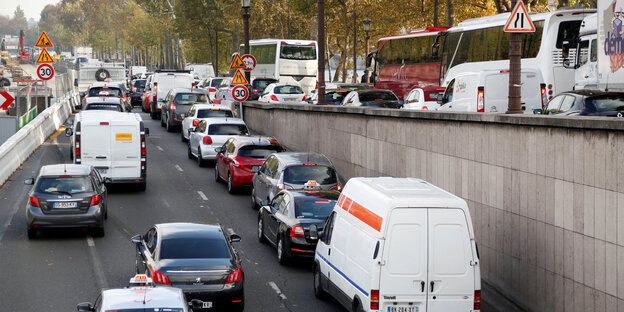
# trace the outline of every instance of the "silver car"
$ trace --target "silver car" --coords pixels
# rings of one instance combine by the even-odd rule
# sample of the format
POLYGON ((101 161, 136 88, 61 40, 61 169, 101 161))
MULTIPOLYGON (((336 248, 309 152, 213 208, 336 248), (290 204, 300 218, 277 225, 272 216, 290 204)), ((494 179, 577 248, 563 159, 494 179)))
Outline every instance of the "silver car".
POLYGON ((252 182, 251 202, 253 208, 258 208, 262 201, 270 201, 276 194, 285 189, 303 189, 305 184, 313 181, 323 190, 331 190, 340 191, 342 187, 335 168, 331 162, 325 155, 317 153, 307 153, 288 152, 284 153, 274 153, 270 155, 254 176, 252 182))
POLYGON ((207 162, 216 159, 216 153, 215 148, 222 146, 230 137, 249 134, 247 126, 241 119, 233 118, 211 118, 201 120, 189 135, 188 150, 188 155, 189 159, 196 158, 200 167, 206 166, 207 162))
POLYGON ((218 118, 233 117, 233 114, 230 108, 221 105, 211 104, 195 104, 190 108, 188 113, 184 117, 182 122, 181 139, 185 143, 188 139, 192 130, 198 125, 202 118, 218 118))

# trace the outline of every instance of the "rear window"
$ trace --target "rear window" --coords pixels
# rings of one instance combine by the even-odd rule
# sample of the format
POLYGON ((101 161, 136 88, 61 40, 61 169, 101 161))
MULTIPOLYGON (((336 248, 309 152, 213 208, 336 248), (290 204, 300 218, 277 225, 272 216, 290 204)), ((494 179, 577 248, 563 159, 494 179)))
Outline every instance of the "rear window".
POLYGON ((335 200, 321 199, 314 197, 309 197, 301 198, 297 197, 295 200, 295 214, 296 218, 307 218, 324 219, 328 217, 331 212, 332 212, 336 202, 335 200))
POLYGON ((233 117, 233 113, 229 110, 214 109, 200 109, 197 114, 197 118, 203 118, 222 117, 233 117))
POLYGON ((245 125, 233 124, 214 124, 209 126, 208 133, 210 135, 244 135, 248 133, 247 127, 245 125))
POLYGON ((303 94, 303 90, 298 86, 277 86, 276 88, 275 86, 274 93, 277 94, 303 94))
POLYGON ((71 177, 45 177, 39 178, 35 191, 39 193, 50 194, 73 194, 93 191, 93 187, 89 177, 87 176, 73 176, 71 177))
POLYGON ((190 104, 199 103, 209 104, 208 94, 186 93, 178 93, 175 97, 173 102, 178 105, 186 105, 190 104))
POLYGON ((144 88, 146 83, 146 81, 144 80, 137 80, 135 81, 133 86, 139 88, 144 88))
POLYGON ((368 102, 386 100, 391 100, 398 101, 397 97, 392 93, 390 92, 363 92, 365 93, 360 93, 359 96, 360 102, 368 102))
POLYGON ((337 104, 341 103, 344 98, 348 93, 347 91, 334 91, 332 92, 328 92, 326 95, 326 102, 329 103, 337 104))
POLYGON ((212 79, 210 83, 210 87, 214 87, 215 88, 219 86, 223 80, 224 79, 212 79))
POLYGON ((556 48, 561 49, 564 41, 568 41, 572 45, 576 45, 576 41, 577 41, 580 28, 582 21, 578 20, 576 21, 562 21, 559 25, 556 43, 556 48))
POLYGON ((224 239, 194 238, 173 238, 169 239, 163 239, 161 244, 160 259, 199 259, 232 258, 228 247, 224 239))
POLYGON ((592 103, 596 108, 599 111, 620 110, 624 110, 624 94, 614 94, 610 95, 588 98, 587 100, 588 103, 592 103))
POLYGON ((271 153, 284 151, 282 147, 278 145, 247 145, 240 148, 238 152, 238 156, 243 157, 259 159, 266 159, 271 153))
POLYGON ((264 91, 269 84, 278 82, 277 80, 273 79, 267 79, 259 80, 261 79, 257 79, 252 82, 252 88, 257 90, 260 92, 264 91))
POLYGON ((98 103, 90 103, 92 104, 88 104, 85 108, 85 110, 102 110, 117 111, 121 112, 123 111, 120 105, 116 104, 98 103))
POLYGON ((333 184, 337 182, 336 175, 335 171, 332 168, 324 166, 297 165, 299 166, 292 166, 285 169, 284 174, 284 182, 291 184, 304 184, 310 180, 314 180, 321 184, 333 184))
POLYGON ((121 89, 117 88, 107 87, 96 87, 90 89, 89 92, 88 96, 92 97, 96 96, 117 97, 121 97, 122 93, 121 89))

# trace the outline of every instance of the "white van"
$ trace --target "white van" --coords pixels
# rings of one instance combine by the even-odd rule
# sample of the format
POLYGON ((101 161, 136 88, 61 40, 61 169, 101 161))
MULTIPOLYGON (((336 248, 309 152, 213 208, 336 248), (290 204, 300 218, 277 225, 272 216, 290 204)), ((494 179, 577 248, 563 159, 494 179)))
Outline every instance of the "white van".
MULTIPOLYGON (((438 102, 441 106, 437 110, 444 111, 494 112, 504 113, 508 110, 509 70, 484 70, 477 72, 469 72, 458 74, 455 78, 450 81, 443 94, 439 94, 438 102)), ((546 95, 546 88, 539 70, 522 68, 521 73, 521 108, 525 114, 539 113, 547 102, 546 95)))
POLYGON ((138 184, 139 189, 145 190, 146 184, 146 140, 145 135, 150 133, 145 127, 141 117, 136 113, 126 113, 110 111, 83 111, 76 116, 73 129, 68 128, 65 134, 72 137, 71 150, 74 163, 91 165, 98 170, 107 183, 127 183, 138 184))
POLYGON ((194 78, 190 73, 190 71, 170 70, 158 70, 151 76, 153 77, 150 83, 150 89, 152 90, 152 94, 153 99, 150 104, 150 115, 152 119, 156 119, 160 118, 160 110, 166 96, 171 89, 178 88, 182 88, 193 89, 194 78))
MULTIPOLYGON (((462 199, 420 179, 383 177, 379 178, 353 178, 348 181, 332 213, 320 233, 314 261, 314 290, 317 298, 329 293, 350 311, 419 312, 480 311, 481 286, 479 260, 467 203, 462 199)), ((310 237, 315 236, 316 229, 311 228, 310 237)))

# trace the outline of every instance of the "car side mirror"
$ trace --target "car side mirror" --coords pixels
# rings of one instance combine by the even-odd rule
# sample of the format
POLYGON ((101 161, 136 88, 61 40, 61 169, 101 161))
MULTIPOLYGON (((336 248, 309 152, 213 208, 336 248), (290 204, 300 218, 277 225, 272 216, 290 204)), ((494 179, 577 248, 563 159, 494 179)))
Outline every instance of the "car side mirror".
POLYGON ((142 239, 141 235, 138 234, 134 236, 131 239, 132 243, 136 244, 140 244, 142 243, 142 239))
POLYGON ((147 128, 144 128, 145 135, 149 136, 150 132, 149 128, 145 127, 147 128))
POLYGON ((33 185, 34 183, 34 178, 29 178, 24 180, 24 184, 29 185, 33 185))
POLYGON ((241 237, 239 235, 235 234, 231 234, 230 237, 230 242, 239 242, 241 241, 241 237))
POLYGON ((443 95, 442 93, 438 93, 437 96, 437 103, 441 105, 444 104, 443 95))
POLYGON ((311 224, 309 230, 309 236, 311 240, 317 240, 319 239, 318 230, 318 226, 315 224, 311 224))
POLYGON ((189 303, 189 305, 193 310, 197 310, 202 309, 203 305, 203 301, 202 301, 198 299, 192 299, 189 303))
POLYGON ((77 311, 93 311, 93 308, 91 303, 87 302, 84 302, 77 305, 77 311))
POLYGON ((221 147, 217 147, 214 149, 216 153, 220 153, 223 152, 223 148, 221 147))
POLYGON ((73 135, 73 129, 71 128, 66 128, 65 131, 65 136, 70 137, 73 135))

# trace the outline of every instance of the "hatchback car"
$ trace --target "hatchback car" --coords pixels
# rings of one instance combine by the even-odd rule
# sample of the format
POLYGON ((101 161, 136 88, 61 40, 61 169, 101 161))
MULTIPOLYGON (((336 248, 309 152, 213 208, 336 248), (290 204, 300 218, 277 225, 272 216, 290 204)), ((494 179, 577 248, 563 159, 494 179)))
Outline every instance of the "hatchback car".
POLYGON ((429 86, 424 87, 412 89, 404 98, 404 103, 402 109, 409 110, 436 110, 441 106, 437 101, 437 96, 445 91, 445 87, 429 86))
POLYGON ((208 118, 222 118, 233 117, 233 114, 230 108, 221 105, 211 104, 194 104, 189 110, 187 114, 183 116, 181 132, 181 141, 186 142, 189 137, 189 133, 198 125, 201 119, 208 118))
POLYGON ((335 167, 325 155, 317 153, 285 152, 287 153, 274 153, 269 156, 256 173, 252 180, 251 202, 253 208, 258 208, 258 205, 264 200, 270 200, 280 191, 286 189, 302 189, 306 183, 312 180, 316 182, 321 190, 333 190, 340 191, 342 187, 339 181, 335 167))
POLYGON ((190 132, 188 146, 188 158, 196 158, 200 167, 205 166, 208 161, 216 159, 216 148, 222 146, 230 137, 249 134, 247 126, 241 119, 233 118, 211 118, 201 120, 192 132, 190 132))
POLYGON ((193 104, 210 104, 207 91, 200 89, 171 89, 165 98, 161 108, 161 126, 165 127, 168 132, 181 129, 183 119, 189 111, 193 104))
POLYGON ((592 116, 615 117, 624 117, 624 93, 607 92, 596 90, 579 90, 560 93, 548 102, 545 109, 542 114, 550 115, 554 114, 592 116))
POLYGON ((399 100, 393 92, 389 90, 375 89, 368 89, 364 90, 360 90, 352 91, 344 97, 342 104, 344 106, 372 107, 393 108, 401 108, 402 105, 399 100))
POLYGON ((87 228, 92 230, 95 236, 105 236, 104 221, 107 217, 107 190, 102 177, 92 166, 72 164, 43 165, 36 179, 32 178, 25 180, 25 184, 34 186, 29 194, 26 212, 27 218, 27 230, 28 238, 36 238, 40 229, 48 228, 87 228))
POLYGON ((270 103, 293 103, 297 104, 304 103, 307 97, 301 87, 297 85, 278 83, 275 83, 268 85, 259 98, 258 101, 270 103))
POLYGON ((218 183, 223 180, 227 181, 227 185, 229 193, 234 193, 238 187, 251 185, 253 177, 265 160, 271 153, 284 151, 284 149, 278 140, 273 137, 267 136, 239 136, 228 139, 222 147, 218 147, 214 150, 217 152, 215 164, 215 179, 218 183))
POLYGON ((277 83, 278 81, 277 79, 273 78, 253 78, 251 84, 251 92, 249 95, 248 100, 250 101, 254 101, 258 100, 261 94, 263 93, 267 86, 273 83, 277 83))
POLYGON ((327 218, 332 212, 340 193, 335 191, 291 190, 283 190, 274 197, 271 202, 260 208, 258 216, 258 238, 261 243, 267 241, 277 248, 277 259, 280 264, 284 264, 291 258, 298 257, 313 258, 318 238, 310 238, 309 231, 310 225, 315 224, 321 231, 327 218))
POLYGON ((207 308, 223 311, 242 311, 244 307, 244 275, 240 259, 232 243, 240 241, 240 236, 234 234, 226 235, 224 229, 217 224, 175 223, 155 224, 145 235, 137 235, 132 238, 132 242, 136 244, 138 256, 137 266, 137 272, 145 272, 156 284, 167 285, 182 289, 187 300, 197 299, 203 301, 207 308))
POLYGON ((123 112, 127 111, 125 106, 121 99, 117 97, 90 97, 86 99, 84 107, 83 105, 83 110, 103 110, 112 111, 123 112))

